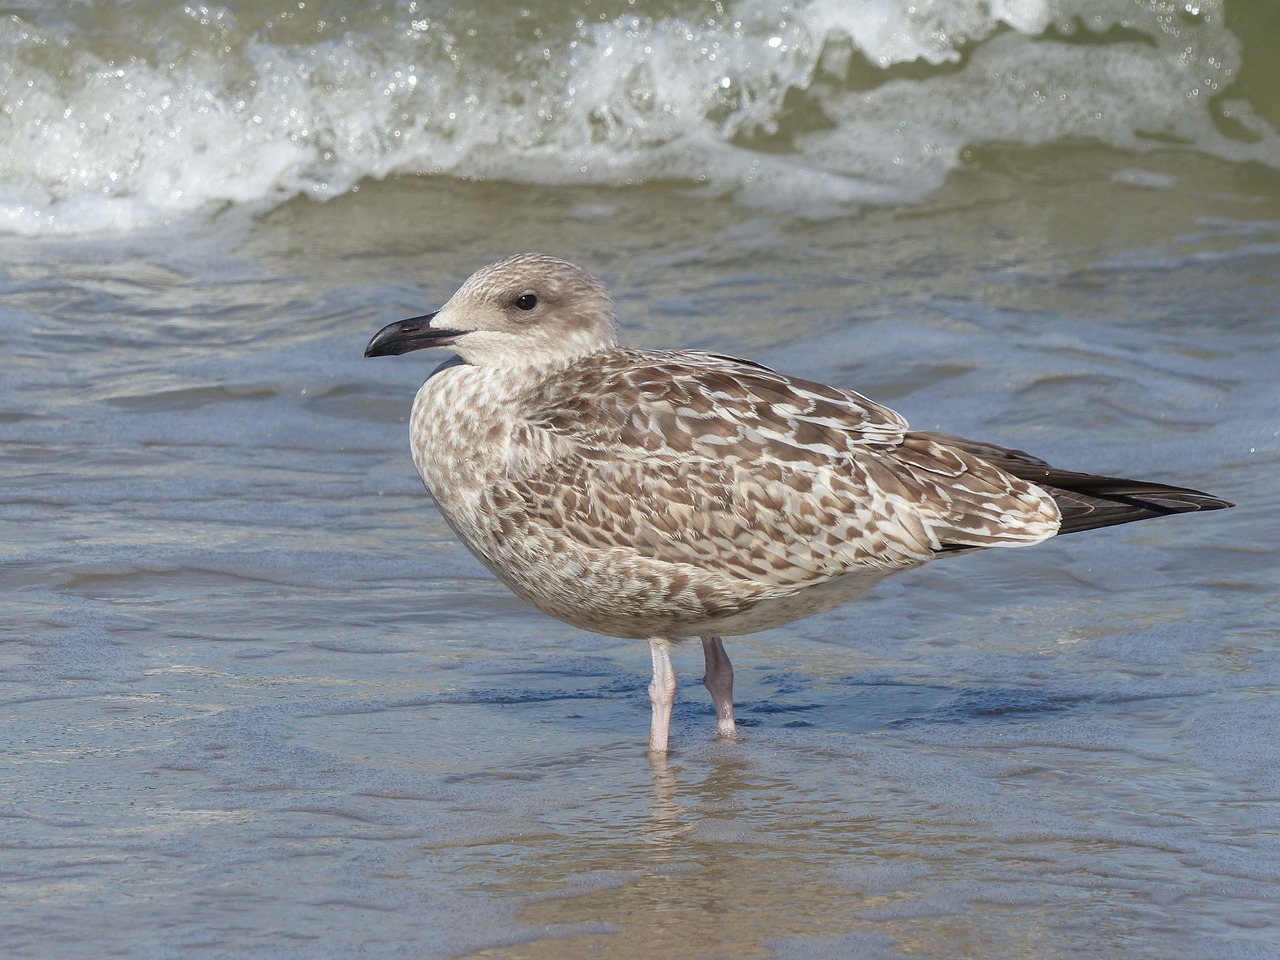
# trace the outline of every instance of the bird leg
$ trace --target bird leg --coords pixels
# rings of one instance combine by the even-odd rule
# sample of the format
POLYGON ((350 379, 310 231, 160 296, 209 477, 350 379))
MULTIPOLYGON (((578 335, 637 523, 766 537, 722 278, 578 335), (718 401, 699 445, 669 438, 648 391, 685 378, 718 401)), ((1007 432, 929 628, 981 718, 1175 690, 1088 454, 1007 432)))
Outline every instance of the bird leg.
POLYGON ((653 668, 653 677, 649 687, 652 710, 649 750, 651 754, 661 755, 667 753, 670 720, 676 687, 676 680, 669 653, 670 642, 665 638, 655 637, 649 639, 653 668))
POLYGON ((720 637, 702 637, 705 661, 705 672, 703 683, 710 693, 715 707, 718 738, 737 739, 732 700, 733 690, 733 668, 720 637))

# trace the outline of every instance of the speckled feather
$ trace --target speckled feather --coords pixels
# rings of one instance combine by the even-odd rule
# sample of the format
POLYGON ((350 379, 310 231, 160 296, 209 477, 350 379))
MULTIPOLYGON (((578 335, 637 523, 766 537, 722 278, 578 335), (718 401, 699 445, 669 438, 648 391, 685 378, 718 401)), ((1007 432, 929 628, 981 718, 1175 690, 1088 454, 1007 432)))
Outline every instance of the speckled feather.
POLYGON ((928 560, 948 548, 1021 545, 1041 541, 1058 531, 1059 513, 1050 495, 960 449, 909 432, 900 415, 855 393, 788 377, 746 361, 690 351, 658 352, 609 347, 554 368, 495 374, 481 366, 448 364, 425 385, 415 405, 412 437, 418 468, 454 530, 490 569, 530 603, 576 626, 612 635, 684 637, 749 633, 841 605, 890 572, 928 560))
POLYGON ((833 608, 854 598, 881 577, 940 555, 981 548, 1026 546, 1063 533, 1174 513, 1231 506, 1224 500, 1181 488, 1059 470, 1019 450, 910 429, 898 414, 856 393, 786 376, 748 361, 693 351, 645 351, 619 347, 611 298, 597 279, 561 259, 526 253, 480 269, 437 313, 390 324, 373 337, 365 354, 376 357, 443 345, 458 353, 419 389, 410 420, 415 465, 448 523, 477 557, 523 599, 570 624, 605 634, 648 639, 652 658, 650 752, 665 754, 676 684, 668 650, 672 640, 701 637, 719 737, 736 737, 732 698, 733 670, 720 636, 749 633, 833 608))

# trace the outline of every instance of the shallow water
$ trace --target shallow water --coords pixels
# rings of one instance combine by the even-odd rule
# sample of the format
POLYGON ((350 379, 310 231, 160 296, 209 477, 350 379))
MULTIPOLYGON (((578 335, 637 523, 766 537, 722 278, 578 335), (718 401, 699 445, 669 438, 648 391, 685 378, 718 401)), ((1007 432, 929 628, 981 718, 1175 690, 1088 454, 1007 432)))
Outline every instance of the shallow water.
POLYGON ((1280 958, 1280 698, 1280 518, 1280 159, 1271 0, 1184 5, 1103 0, 881 4, 883 32, 827 3, 772 14, 770 5, 539 3, 517 22, 429 2, 187 5, 14 4, 0 24, 0 405, 0 704, 0 937, 6 957, 569 958, 591 956, 842 958, 1280 958), (697 648, 680 651, 671 759, 648 761, 645 645, 575 632, 522 606, 457 544, 413 474, 404 426, 414 391, 438 357, 363 360, 365 342, 385 322, 435 308, 478 264, 518 250, 544 250, 582 263, 612 286, 630 343, 715 349, 863 391, 926 427, 1023 447, 1064 466, 1191 485, 1239 502, 1237 509, 1099 531, 1024 550, 958 557, 884 581, 864 602, 772 632, 731 641, 743 742, 717 744, 697 648), (487 55, 492 44, 521 53, 520 69, 487 55), (590 58, 615 44, 623 70, 590 58))
POLYGON ((1179 155, 1147 158, 1158 188, 1132 184, 1131 157, 1084 149, 1003 152, 922 202, 813 224, 659 187, 614 192, 392 179, 323 205, 298 200, 269 214, 104 238, 4 241, 2 437, 5 762, 0 768, 0 866, 7 884, 0 926, 10 957, 359 956, 1197 957, 1279 957, 1277 814, 1277 431, 1280 427, 1280 184, 1272 174, 1179 155), (865 390, 923 425, 1020 445, 1065 464, 1190 484, 1240 501, 1237 510, 1101 531, 1024 551, 961 557, 897 577, 846 610, 733 642, 744 742, 717 745, 696 651, 681 652, 671 761, 645 759, 647 659, 643 645, 577 633, 524 608, 480 569, 437 517, 409 464, 403 418, 432 357, 363 361, 366 338, 385 321, 434 307, 479 261, 522 248, 549 249, 589 265, 613 286, 633 343, 713 347, 865 390))

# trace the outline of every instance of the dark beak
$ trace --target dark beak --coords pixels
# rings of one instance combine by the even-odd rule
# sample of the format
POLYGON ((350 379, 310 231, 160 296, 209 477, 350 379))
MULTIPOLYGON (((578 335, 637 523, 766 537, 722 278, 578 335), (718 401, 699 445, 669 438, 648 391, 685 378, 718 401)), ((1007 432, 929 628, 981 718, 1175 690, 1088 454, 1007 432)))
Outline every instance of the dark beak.
POLYGON ((364 357, 393 356, 424 348, 437 347, 448 347, 464 332, 432 327, 431 322, 436 313, 425 315, 391 323, 377 332, 366 347, 364 357))

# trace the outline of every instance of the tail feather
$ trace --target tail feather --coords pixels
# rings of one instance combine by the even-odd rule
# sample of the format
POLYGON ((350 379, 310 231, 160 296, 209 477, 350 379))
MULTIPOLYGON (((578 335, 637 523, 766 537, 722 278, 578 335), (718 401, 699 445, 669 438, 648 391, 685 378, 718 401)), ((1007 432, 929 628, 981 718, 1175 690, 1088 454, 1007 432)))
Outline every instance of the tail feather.
POLYGON ((1151 482, 1095 475, 1058 469, 1027 453, 982 442, 930 432, 933 439, 973 454, 1016 477, 1037 484, 1054 498, 1062 515, 1060 535, 1174 514, 1230 508, 1234 503, 1193 489, 1151 482))

